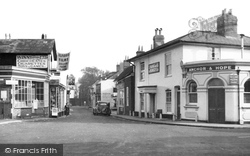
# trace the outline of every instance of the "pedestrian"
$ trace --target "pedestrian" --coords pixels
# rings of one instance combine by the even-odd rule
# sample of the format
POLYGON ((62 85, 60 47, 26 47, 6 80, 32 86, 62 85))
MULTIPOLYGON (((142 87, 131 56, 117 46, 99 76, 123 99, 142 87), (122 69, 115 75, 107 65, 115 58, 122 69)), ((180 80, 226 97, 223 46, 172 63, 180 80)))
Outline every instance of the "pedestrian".
POLYGON ((65 115, 68 116, 69 114, 69 107, 68 103, 66 103, 65 108, 65 115))

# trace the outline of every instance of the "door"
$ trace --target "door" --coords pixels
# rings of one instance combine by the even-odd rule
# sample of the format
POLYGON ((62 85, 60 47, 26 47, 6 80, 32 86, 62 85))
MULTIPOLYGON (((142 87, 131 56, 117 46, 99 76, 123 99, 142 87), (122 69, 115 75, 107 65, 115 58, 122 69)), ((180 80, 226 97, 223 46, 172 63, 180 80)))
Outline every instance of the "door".
POLYGON ((181 119, 180 106, 180 86, 175 86, 175 96, 176 94, 175 99, 176 97, 175 101, 176 115, 176 119, 179 120, 181 119))
POLYGON ((225 89, 221 88, 210 88, 208 89, 209 111, 209 122, 212 123, 225 123, 225 89))
POLYGON ((10 95, 11 97, 10 89, 11 91, 10 87, 0 87, 0 119, 12 118, 11 109, 12 108, 10 95))

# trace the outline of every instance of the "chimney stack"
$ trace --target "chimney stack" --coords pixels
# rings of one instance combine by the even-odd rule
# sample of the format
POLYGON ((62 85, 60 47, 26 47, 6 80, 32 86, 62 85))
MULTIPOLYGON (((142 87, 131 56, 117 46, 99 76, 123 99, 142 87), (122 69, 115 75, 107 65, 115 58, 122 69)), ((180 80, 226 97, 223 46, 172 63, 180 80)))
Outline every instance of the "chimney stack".
POLYGON ((139 45, 138 51, 136 53, 137 56, 142 54, 143 52, 144 54, 143 47, 141 47, 141 50, 139 45))
POLYGON ((165 36, 161 35, 162 28, 158 29, 157 27, 155 30, 155 36, 153 38, 153 48, 155 48, 164 44, 164 37, 165 36), (159 35, 158 36, 157 31, 159 31, 159 35))
POLYGON ((218 34, 223 36, 238 37, 237 30, 237 21, 238 21, 237 17, 232 15, 232 9, 229 10, 227 14, 225 8, 222 12, 222 14, 219 18, 218 16, 217 23, 217 32, 218 34))

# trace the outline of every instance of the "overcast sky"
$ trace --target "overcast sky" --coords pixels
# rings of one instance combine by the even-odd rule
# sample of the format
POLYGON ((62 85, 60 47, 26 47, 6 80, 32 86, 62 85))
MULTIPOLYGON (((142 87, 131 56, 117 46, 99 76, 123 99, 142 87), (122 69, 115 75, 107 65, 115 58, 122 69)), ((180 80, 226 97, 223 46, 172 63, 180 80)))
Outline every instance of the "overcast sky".
POLYGON ((221 14, 223 9, 232 9, 232 14, 238 17, 238 34, 244 34, 250 37, 250 11, 249 7, 250 1, 246 0, 211 0, 207 1, 189 0, 100 0, 0 0, 1 7, 0 12, 1 21, 0 34, 0 38, 4 39, 6 33, 11 35, 11 39, 37 39, 41 38, 41 34, 47 34, 47 38, 55 39, 57 51, 61 53, 71 52, 69 71, 62 72, 65 74, 74 74, 77 78, 81 76, 81 69, 94 66, 103 70, 116 71, 116 64, 124 60, 126 55, 131 59, 136 53, 138 46, 143 46, 144 51, 150 50, 155 32, 155 28, 163 28, 162 34, 165 36, 165 43, 188 33, 190 29, 188 23, 191 18, 196 18, 200 16, 206 19, 221 14))

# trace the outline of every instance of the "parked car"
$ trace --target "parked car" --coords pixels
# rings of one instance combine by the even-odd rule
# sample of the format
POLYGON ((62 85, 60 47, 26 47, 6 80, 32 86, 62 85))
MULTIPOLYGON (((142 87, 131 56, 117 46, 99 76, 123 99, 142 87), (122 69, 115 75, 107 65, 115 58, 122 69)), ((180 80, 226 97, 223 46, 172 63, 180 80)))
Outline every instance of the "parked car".
POLYGON ((111 113, 110 104, 111 103, 99 101, 97 102, 95 107, 93 107, 93 115, 103 114, 106 115, 110 116, 111 113))

